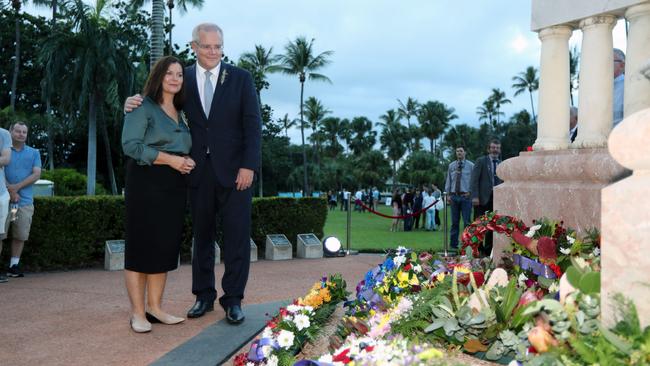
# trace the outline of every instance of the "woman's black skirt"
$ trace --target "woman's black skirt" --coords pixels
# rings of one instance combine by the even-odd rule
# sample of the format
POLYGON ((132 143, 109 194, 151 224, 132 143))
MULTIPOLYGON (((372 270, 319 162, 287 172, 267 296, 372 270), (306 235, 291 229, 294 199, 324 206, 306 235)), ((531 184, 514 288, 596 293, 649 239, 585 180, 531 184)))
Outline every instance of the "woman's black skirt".
POLYGON ((177 268, 182 238, 187 196, 187 186, 185 177, 179 172, 166 165, 158 165, 146 166, 139 165, 130 158, 127 164, 125 191, 126 217, 125 256, 125 269, 148 274, 168 272, 177 268))

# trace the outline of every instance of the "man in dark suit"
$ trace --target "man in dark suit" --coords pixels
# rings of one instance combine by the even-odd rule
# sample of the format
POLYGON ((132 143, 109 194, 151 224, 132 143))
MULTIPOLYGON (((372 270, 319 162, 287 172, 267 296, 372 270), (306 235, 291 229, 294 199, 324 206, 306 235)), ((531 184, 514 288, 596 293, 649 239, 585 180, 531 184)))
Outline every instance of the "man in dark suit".
MULTIPOLYGON (((487 150, 488 154, 477 159, 472 171, 471 182, 472 203, 474 208, 475 219, 489 211, 493 211, 493 187, 503 182, 496 174, 496 169, 500 161, 501 144, 499 140, 494 139, 489 142, 487 150)), ((485 238, 484 244, 480 251, 483 256, 490 256, 492 249, 492 233, 488 232, 485 238)))
MULTIPOLYGON (((216 215, 220 215, 223 231, 223 257, 225 272, 222 281, 223 294, 219 299, 220 305, 225 309, 227 322, 234 324, 243 322, 244 316, 241 306, 250 266, 250 237, 252 194, 251 187, 255 171, 259 169, 261 158, 261 116, 252 77, 247 71, 222 62, 223 50, 223 32, 216 24, 204 23, 193 28, 191 46, 197 57, 197 63, 184 69, 185 102, 183 109, 189 122, 192 139, 191 157, 197 164, 189 176, 190 196, 194 241, 192 265, 192 291, 196 298, 196 302, 187 314, 189 318, 197 318, 213 310, 216 294, 214 267, 215 255, 216 215)), ((127 111, 139 105, 137 96, 128 99, 124 107, 127 111)))

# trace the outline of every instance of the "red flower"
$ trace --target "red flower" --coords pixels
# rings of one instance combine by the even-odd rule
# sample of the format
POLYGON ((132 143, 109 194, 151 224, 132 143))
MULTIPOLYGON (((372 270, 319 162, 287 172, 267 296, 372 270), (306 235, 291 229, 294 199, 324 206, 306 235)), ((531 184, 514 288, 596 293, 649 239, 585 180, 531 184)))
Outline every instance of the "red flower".
POLYGON ((239 354, 235 357, 234 364, 236 366, 245 366, 248 361, 247 357, 247 353, 244 352, 239 354))
POLYGON ((546 236, 545 236, 538 239, 537 247, 540 259, 542 261, 548 262, 555 261, 557 258, 556 240, 546 236))
POLYGON ((407 263, 403 268, 404 271, 408 271, 412 269, 412 265, 409 263, 407 263))
POLYGON ((550 269, 554 272, 557 278, 560 278, 562 275, 563 274, 561 269, 557 264, 553 263, 552 263, 548 265, 550 269))
POLYGON ((367 352, 372 352, 374 350, 374 346, 367 346, 363 349, 367 352))
POLYGON ((345 364, 346 364, 350 363, 351 359, 347 356, 350 350, 351 349, 346 349, 339 353, 340 354, 334 356, 332 360, 334 362, 341 362, 345 364))
POLYGON ((288 314, 288 310, 287 312, 286 308, 281 308, 279 309, 279 313, 282 317, 286 317, 288 314))
POLYGON ((528 146, 526 149, 526 151, 533 151, 533 147, 532 146, 528 146))
POLYGON ((421 252, 418 258, 421 263, 428 263, 433 257, 430 253, 426 252, 421 252))

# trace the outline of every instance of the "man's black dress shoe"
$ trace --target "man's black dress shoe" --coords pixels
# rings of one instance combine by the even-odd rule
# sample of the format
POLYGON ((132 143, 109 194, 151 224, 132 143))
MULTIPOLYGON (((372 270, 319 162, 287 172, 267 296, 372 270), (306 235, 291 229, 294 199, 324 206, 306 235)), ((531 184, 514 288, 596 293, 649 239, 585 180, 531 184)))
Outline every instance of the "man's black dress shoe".
POLYGON ((245 318, 245 317, 240 305, 232 305, 227 307, 226 308, 226 318, 229 324, 239 324, 243 322, 245 318))
POLYGON ((214 309, 214 303, 212 302, 205 301, 201 300, 197 300, 191 309, 188 311, 187 316, 189 318, 198 318, 202 316, 207 312, 213 311, 214 309))

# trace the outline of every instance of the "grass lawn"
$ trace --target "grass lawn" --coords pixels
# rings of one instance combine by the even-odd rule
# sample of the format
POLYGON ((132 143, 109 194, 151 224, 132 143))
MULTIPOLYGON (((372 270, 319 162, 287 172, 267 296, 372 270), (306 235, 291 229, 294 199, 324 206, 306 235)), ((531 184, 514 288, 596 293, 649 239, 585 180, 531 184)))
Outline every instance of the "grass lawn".
MULTIPOLYGON (((421 230, 405 232, 403 231, 389 232, 392 220, 372 214, 368 212, 362 213, 353 211, 351 216, 351 231, 350 248, 363 251, 370 250, 382 250, 394 248, 400 245, 413 249, 438 251, 443 249, 443 233, 441 229, 432 232, 421 230)), ((336 236, 341 240, 344 250, 346 246, 346 233, 347 211, 340 211, 337 207, 336 211, 329 211, 324 231, 325 236, 336 236)), ((391 215, 392 211, 390 207, 381 204, 379 211, 384 214, 391 215)), ((451 227, 451 219, 449 215, 448 224, 451 227)), ((422 227, 422 216, 420 222, 422 227)))

